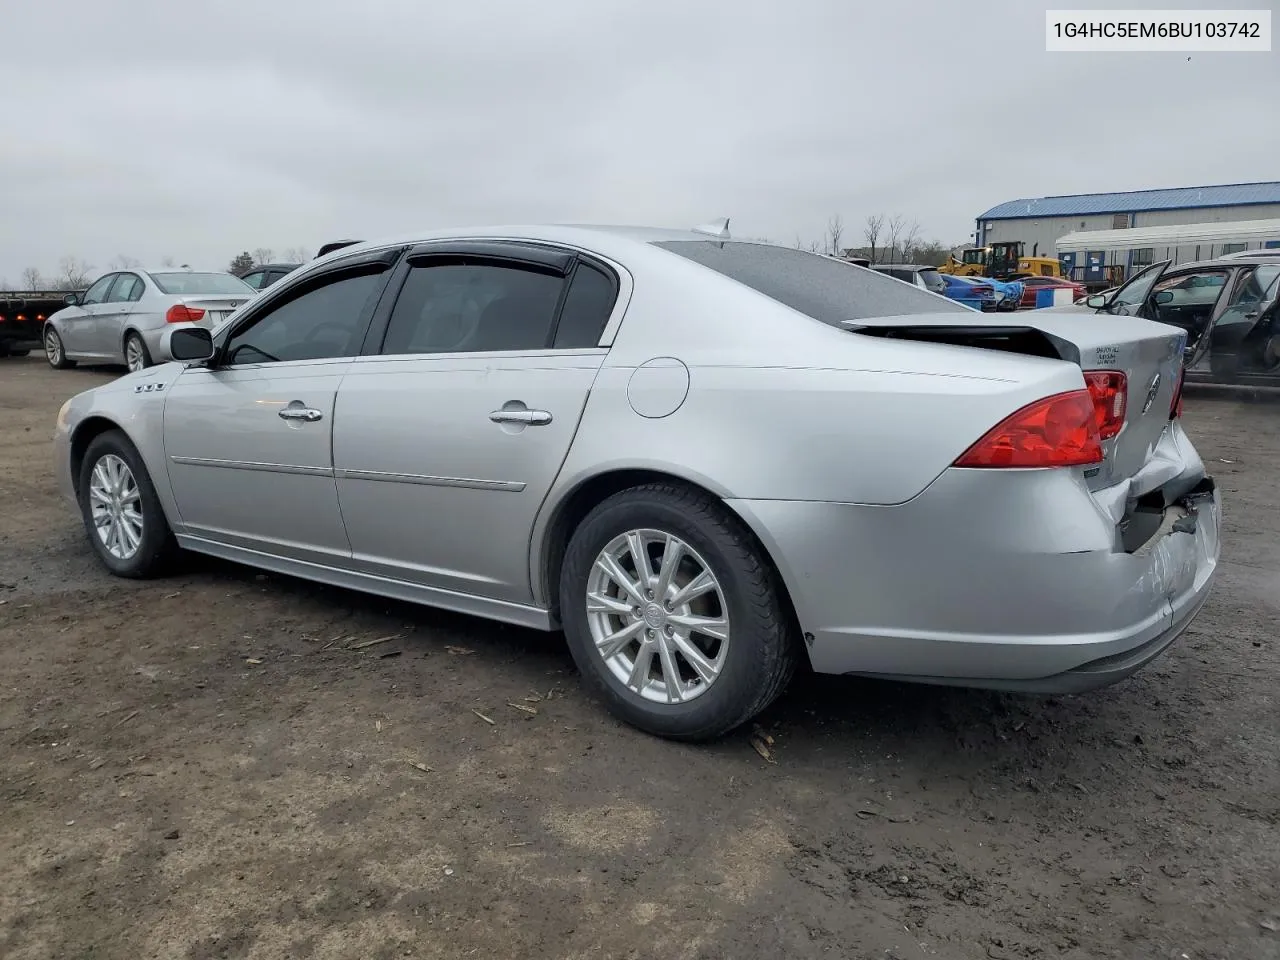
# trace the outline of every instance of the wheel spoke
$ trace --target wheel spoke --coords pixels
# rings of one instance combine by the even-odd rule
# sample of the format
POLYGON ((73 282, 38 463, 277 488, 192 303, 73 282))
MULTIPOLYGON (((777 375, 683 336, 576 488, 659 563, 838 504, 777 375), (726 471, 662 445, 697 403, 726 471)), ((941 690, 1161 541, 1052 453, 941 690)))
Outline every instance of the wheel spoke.
POLYGON ((668 638, 660 637, 658 641, 658 648, 667 697, 672 702, 679 702, 684 699, 679 670, 668 638))
POLYGON ((140 492, 136 486, 129 486, 127 490, 121 495, 121 502, 122 506, 129 506, 139 501, 140 497, 140 492))
POLYGON ((660 600, 664 599, 671 585, 673 577, 684 555, 685 550, 683 542, 669 535, 665 541, 658 577, 658 581, 655 593, 656 597, 660 600))
POLYGON ((93 475, 93 484, 96 486, 105 494, 110 492, 110 479, 107 470, 107 465, 105 460, 101 460, 94 466, 93 475))
POLYGON ((668 618, 669 622, 678 628, 688 631, 695 631, 722 641, 728 639, 728 620, 722 617, 707 617, 688 614, 671 614, 668 618))
POLYGON ((651 587, 654 576, 646 543, 640 533, 633 531, 627 535, 628 549, 633 558, 641 590, 647 590, 651 587))
POLYGON ((109 498, 97 483, 91 483, 89 490, 90 499, 105 506, 110 502, 109 498))
POLYGON ((644 621, 635 621, 608 635, 597 643, 597 648, 604 659, 608 660, 620 653, 629 644, 645 629, 644 621))
POLYGON ((632 689, 638 692, 642 690, 648 678, 654 653, 653 645, 645 641, 641 645, 634 662, 627 684, 632 689))
POLYGON ((717 588, 716 581, 709 571, 703 569, 697 576, 678 590, 671 600, 672 606, 681 606, 687 604, 698 597, 717 588))
POLYGON ((691 640, 677 632, 671 639, 673 644, 684 659, 688 662, 705 684, 709 684, 718 676, 719 668, 702 653, 691 640))
POLYGON ((140 542, 141 536, 141 530, 140 523, 136 528, 129 520, 122 518, 120 524, 121 534, 123 542, 123 548, 125 552, 131 553, 136 549, 140 542))
POLYGON ((638 605, 643 605, 646 601, 641 587, 627 574, 613 557, 606 554, 598 558, 597 565, 638 605))
POLYGON ((587 612, 613 614, 620 616, 626 616, 630 614, 634 605, 621 598, 612 597, 597 592, 587 593, 587 612))

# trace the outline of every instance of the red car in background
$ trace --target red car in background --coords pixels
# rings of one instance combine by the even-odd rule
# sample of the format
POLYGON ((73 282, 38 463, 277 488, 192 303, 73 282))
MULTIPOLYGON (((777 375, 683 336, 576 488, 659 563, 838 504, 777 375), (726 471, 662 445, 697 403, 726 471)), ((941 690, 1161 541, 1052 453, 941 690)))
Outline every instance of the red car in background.
POLYGON ((1020 308, 1032 308, 1036 307, 1037 291, 1046 288, 1069 288, 1073 290, 1072 297, 1072 303, 1085 296, 1087 292, 1086 287, 1082 284, 1066 278, 1041 276, 1027 276, 1019 278, 1024 285, 1024 289, 1020 304, 1020 308))

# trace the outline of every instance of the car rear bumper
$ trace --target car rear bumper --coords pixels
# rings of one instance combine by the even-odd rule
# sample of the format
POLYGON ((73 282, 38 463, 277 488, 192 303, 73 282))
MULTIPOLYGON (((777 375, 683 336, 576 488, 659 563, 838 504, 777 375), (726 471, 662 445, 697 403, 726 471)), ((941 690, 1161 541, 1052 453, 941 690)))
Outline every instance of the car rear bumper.
POLYGON ((1075 471, 948 470, 923 493, 905 504, 889 507, 791 501, 729 501, 763 540, 789 589, 815 670, 946 684, 1051 693, 1081 691, 1122 680, 1165 650, 1192 620, 1209 594, 1219 557, 1220 498, 1210 479, 1201 481, 1192 501, 1171 505, 1163 528, 1139 550, 1128 554, 1118 546, 1115 519, 1075 471))

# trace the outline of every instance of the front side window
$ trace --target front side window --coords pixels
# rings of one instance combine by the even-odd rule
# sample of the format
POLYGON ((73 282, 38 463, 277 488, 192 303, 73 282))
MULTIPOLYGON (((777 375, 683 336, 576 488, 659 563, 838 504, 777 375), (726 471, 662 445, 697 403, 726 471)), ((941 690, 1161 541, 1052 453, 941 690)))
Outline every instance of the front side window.
POLYGON ((229 273, 176 271, 151 274, 152 279, 163 293, 174 295, 242 295, 252 289, 242 280, 229 273))
POLYGON ((495 263, 429 261, 412 267, 391 313, 382 354, 407 354, 548 349, 564 279, 556 274, 518 266, 495 263))
POLYGON ((321 278, 322 285, 310 288, 278 305, 269 306, 265 313, 256 316, 247 327, 237 330, 226 343, 223 363, 230 364, 261 363, 347 357, 355 356, 359 352, 368 324, 372 299, 383 283, 384 270, 379 270, 321 278))
POLYGON ((101 278, 89 287, 81 301, 81 305, 89 305, 98 304, 104 302, 109 288, 117 275, 115 274, 109 274, 101 278))
POLYGON ((743 284, 784 305, 832 326, 840 326, 845 322, 871 318, 946 312, 969 312, 965 306, 941 302, 923 289, 895 282, 875 270, 850 269, 848 264, 827 257, 785 247, 744 241, 673 240, 655 242, 655 246, 679 255, 743 284))

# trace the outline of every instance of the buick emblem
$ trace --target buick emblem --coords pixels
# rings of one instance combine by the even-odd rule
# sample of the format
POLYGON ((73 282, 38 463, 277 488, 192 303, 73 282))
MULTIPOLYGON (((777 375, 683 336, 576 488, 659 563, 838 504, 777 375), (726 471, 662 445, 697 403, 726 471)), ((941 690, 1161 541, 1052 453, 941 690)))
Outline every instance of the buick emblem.
POLYGON ((1156 373, 1149 385, 1142 411, 1144 415, 1148 412, 1157 397, 1161 381, 1161 377, 1160 373, 1156 373))

